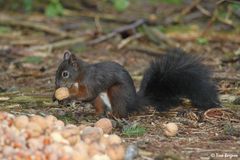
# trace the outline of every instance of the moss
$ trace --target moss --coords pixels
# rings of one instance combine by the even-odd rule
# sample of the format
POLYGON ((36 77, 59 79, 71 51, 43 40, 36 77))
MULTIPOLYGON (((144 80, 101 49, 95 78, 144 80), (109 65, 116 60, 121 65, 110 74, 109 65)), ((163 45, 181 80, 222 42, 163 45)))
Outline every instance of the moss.
POLYGON ((238 105, 230 103, 223 103, 223 106, 230 109, 237 111, 240 111, 240 105, 238 105))
POLYGON ((66 113, 66 115, 56 115, 57 118, 61 120, 66 124, 76 124, 77 122, 75 118, 73 117, 71 113, 66 113))
POLYGON ((146 128, 143 127, 137 124, 132 124, 134 125, 130 125, 123 128, 123 135, 130 137, 141 136, 143 136, 146 132, 146 128))

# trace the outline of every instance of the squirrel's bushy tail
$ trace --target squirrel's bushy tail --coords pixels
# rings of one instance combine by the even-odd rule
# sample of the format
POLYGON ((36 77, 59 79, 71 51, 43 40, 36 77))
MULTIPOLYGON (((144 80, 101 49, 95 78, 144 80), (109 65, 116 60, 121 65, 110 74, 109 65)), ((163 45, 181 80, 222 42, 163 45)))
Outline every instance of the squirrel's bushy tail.
POLYGON ((186 98, 190 99, 193 105, 201 109, 206 109, 219 106, 218 94, 215 83, 211 81, 211 72, 206 66, 201 63, 201 59, 196 56, 190 55, 179 49, 170 50, 159 58, 153 61, 150 66, 145 72, 143 79, 141 83, 139 92, 138 93, 140 97, 145 103, 145 105, 151 105, 155 106, 159 110, 169 109, 169 107, 174 106, 180 103, 182 98, 186 98))

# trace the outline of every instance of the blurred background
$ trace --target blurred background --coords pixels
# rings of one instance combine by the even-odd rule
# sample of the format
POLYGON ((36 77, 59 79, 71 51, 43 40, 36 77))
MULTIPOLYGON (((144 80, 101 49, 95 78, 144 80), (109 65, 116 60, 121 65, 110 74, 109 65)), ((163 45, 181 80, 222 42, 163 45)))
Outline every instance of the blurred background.
MULTIPOLYGON (((211 67, 214 72, 213 78, 218 82, 220 93, 236 94, 240 94, 238 90, 239 85, 240 53, 239 45, 240 41, 240 1, 228 0, 113 0, 25 0, 20 1, 16 0, 0 0, 0 93, 3 95, 15 96, 11 101, 4 101, 3 105, 7 104, 28 107, 29 105, 38 107, 40 104, 46 106, 52 105, 51 97, 54 87, 54 78, 57 67, 62 60, 63 52, 66 49, 71 51, 81 58, 88 62, 93 63, 105 60, 115 61, 121 64, 129 70, 137 87, 142 77, 142 73, 151 60, 163 53, 166 49, 179 47, 190 53, 199 55, 204 58, 204 63, 211 67), (22 98, 17 96, 22 94, 26 96, 22 98)), ((5 110, 10 110, 7 106, 5 110)))

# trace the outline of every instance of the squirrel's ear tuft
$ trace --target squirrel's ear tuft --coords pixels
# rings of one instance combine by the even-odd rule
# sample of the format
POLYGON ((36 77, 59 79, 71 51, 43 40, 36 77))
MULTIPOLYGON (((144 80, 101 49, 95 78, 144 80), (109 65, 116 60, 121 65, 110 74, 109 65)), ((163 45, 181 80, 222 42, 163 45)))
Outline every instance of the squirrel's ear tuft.
POLYGON ((71 54, 69 60, 70 63, 73 67, 77 69, 78 67, 77 57, 73 54, 71 54))
POLYGON ((65 60, 69 60, 71 56, 72 55, 70 51, 66 50, 64 53, 64 55, 63 59, 65 60))

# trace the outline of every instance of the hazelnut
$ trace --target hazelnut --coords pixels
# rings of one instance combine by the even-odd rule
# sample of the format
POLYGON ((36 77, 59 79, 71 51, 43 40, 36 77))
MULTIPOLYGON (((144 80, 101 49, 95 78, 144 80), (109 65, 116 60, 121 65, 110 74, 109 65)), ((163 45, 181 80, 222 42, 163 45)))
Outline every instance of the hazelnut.
POLYGON ((87 154, 88 149, 88 145, 82 141, 79 141, 74 147, 75 151, 78 151, 76 152, 87 154))
POLYGON ((87 125, 82 124, 78 126, 79 130, 80 131, 81 131, 88 126, 85 126, 87 125))
POLYGON ((30 121, 35 123, 39 125, 43 130, 47 128, 48 127, 47 122, 45 118, 38 115, 35 115, 31 117, 30 120, 30 121))
POLYGON ((32 122, 29 122, 26 128, 26 132, 28 133, 30 137, 36 137, 40 136, 43 131, 41 127, 36 123, 32 122))
POLYGON ((109 146, 106 148, 106 153, 110 158, 112 160, 120 160, 124 159, 124 155, 125 151, 123 146, 118 144, 114 144, 109 146))
POLYGON ((97 127, 102 128, 103 132, 107 134, 109 134, 112 130, 113 126, 112 128, 112 124, 111 120, 110 120, 107 118, 102 118, 95 123, 95 127, 97 127))
POLYGON ((63 129, 63 128, 65 125, 63 121, 59 120, 58 120, 54 122, 53 127, 55 129, 63 129))
POLYGON ((14 119, 14 124, 16 128, 21 129, 25 128, 28 124, 29 122, 29 118, 27 116, 23 115, 21 116, 19 116, 14 119))
POLYGON ((108 140, 110 145, 111 143, 111 145, 114 144, 121 144, 122 142, 121 138, 115 134, 111 134, 113 135, 109 135, 108 140))
POLYGON ((88 145, 88 155, 91 157, 95 156, 93 155, 104 154, 105 150, 105 148, 101 145, 98 143, 94 142, 88 145))
POLYGON ((72 160, 88 160, 89 158, 89 157, 86 151, 82 151, 80 152, 74 151, 72 154, 72 160))
POLYGON ((108 155, 102 154, 96 154, 98 155, 94 155, 92 158, 92 160, 111 160, 108 155))
POLYGON ((64 87, 60 87, 62 88, 59 88, 55 91, 55 95, 56 99, 61 100, 68 98, 70 95, 69 96, 69 92, 68 88, 64 87))
POLYGON ((79 133, 80 133, 77 127, 76 128, 74 127, 75 128, 70 128, 64 129, 61 131, 61 135, 67 140, 68 140, 71 145, 73 145, 80 141, 80 137, 79 133))
POLYGON ((57 120, 57 118, 55 116, 49 115, 45 117, 45 120, 47 125, 50 130, 51 130, 54 124, 57 120))
POLYGON ((82 130, 81 135, 82 140, 86 143, 90 143, 94 141, 97 141, 102 137, 103 133, 102 129, 97 127, 88 127, 90 126, 86 127, 82 130))
POLYGON ((58 143, 69 144, 69 142, 65 139, 63 137, 60 133, 56 132, 52 132, 50 136, 54 142, 58 143))
POLYGON ((121 144, 122 142, 121 138, 119 136, 115 135, 116 134, 110 135, 105 134, 101 137, 100 142, 100 143, 106 146, 106 147, 110 145, 117 144, 121 144))
POLYGON ((166 123, 168 124, 164 124, 164 129, 163 127, 164 131, 164 134, 167 136, 172 137, 170 136, 175 136, 177 134, 178 130, 178 126, 174 123, 166 123))
POLYGON ((42 139, 31 138, 29 139, 28 139, 27 143, 29 147, 30 148, 35 151, 38 150, 39 150, 43 149, 44 145, 42 141, 40 140, 42 139))

